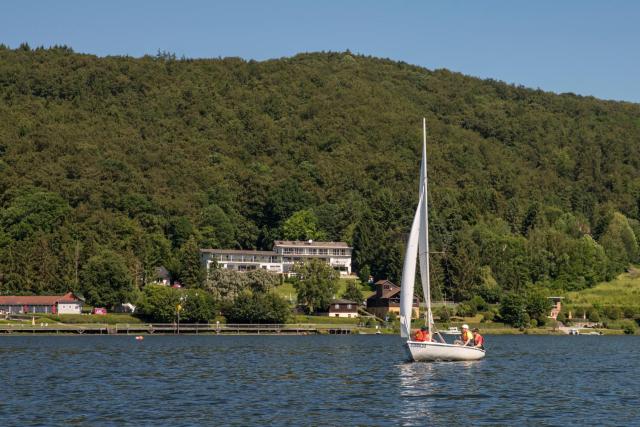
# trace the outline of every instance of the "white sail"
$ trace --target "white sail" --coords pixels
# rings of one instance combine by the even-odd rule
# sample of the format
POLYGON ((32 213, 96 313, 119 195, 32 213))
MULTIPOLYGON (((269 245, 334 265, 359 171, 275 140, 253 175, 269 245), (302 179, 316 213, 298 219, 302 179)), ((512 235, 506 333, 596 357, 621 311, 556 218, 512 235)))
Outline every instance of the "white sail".
POLYGON ((411 322, 413 306, 413 302, 415 275, 416 263, 418 250, 418 246, 420 223, 420 211, 423 199, 420 197, 410 232, 406 250, 401 281, 401 297, 400 312, 401 334, 402 338, 409 338, 411 333, 411 322))

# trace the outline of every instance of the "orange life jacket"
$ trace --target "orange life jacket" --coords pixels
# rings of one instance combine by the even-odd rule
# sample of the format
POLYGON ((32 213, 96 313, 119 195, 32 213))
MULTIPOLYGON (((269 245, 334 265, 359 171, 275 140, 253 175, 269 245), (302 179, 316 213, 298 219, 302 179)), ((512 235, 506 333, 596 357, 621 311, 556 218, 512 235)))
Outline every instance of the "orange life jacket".
POLYGON ((420 342, 429 341, 429 333, 426 331, 419 330, 416 332, 416 336, 415 340, 420 342))
POLYGON ((468 330, 464 330, 462 333, 462 339, 463 343, 466 343, 468 339, 473 339, 473 337, 472 333, 468 330))
POLYGON ((483 337, 478 333, 477 332, 474 338, 474 342, 476 346, 482 346, 484 341, 483 337))

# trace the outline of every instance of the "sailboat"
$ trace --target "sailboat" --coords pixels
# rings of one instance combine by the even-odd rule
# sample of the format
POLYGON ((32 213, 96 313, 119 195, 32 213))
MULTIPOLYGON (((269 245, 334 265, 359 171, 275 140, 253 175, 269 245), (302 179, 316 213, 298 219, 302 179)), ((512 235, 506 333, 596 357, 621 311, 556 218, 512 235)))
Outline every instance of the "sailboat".
POLYGON ((447 343, 435 327, 431 305, 430 281, 429 268, 428 207, 427 190, 426 119, 423 119, 423 141, 418 204, 410 232, 404 261, 401 285, 400 331, 402 338, 407 338, 406 347, 412 361, 470 361, 482 359, 485 355, 485 351, 479 348, 447 343), (419 257, 420 276, 425 298, 426 308, 426 324, 432 338, 431 342, 411 341, 411 323, 413 308, 416 262, 419 257))

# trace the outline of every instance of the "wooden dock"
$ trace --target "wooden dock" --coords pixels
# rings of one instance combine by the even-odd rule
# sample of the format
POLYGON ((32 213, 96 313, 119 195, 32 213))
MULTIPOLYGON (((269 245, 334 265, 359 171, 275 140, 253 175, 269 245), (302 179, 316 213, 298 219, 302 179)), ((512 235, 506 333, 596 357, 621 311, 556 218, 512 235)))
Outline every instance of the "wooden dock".
POLYGON ((36 324, 38 325, 15 323, 17 324, 0 324, 0 334, 82 334, 129 335, 152 334, 181 334, 238 335, 248 334, 253 335, 301 335, 324 334, 353 334, 358 332, 357 325, 324 324, 193 324, 188 323, 174 324, 74 324, 36 324))

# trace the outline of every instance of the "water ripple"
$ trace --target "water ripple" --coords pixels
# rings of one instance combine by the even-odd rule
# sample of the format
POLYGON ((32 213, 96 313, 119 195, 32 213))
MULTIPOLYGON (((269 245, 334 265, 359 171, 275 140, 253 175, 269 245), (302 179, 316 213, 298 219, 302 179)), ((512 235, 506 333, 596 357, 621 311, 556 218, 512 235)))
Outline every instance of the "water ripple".
POLYGON ((640 391, 636 366, 640 354, 639 337, 546 337, 504 336, 489 337, 490 351, 485 361, 462 363, 407 363, 398 337, 380 336, 229 337, 215 336, 150 336, 140 343, 129 336, 38 337, 11 336, 0 338, 0 417, 7 426, 74 425, 171 425, 184 426, 207 425, 328 425, 406 426, 445 425, 640 425, 637 397, 640 391))

